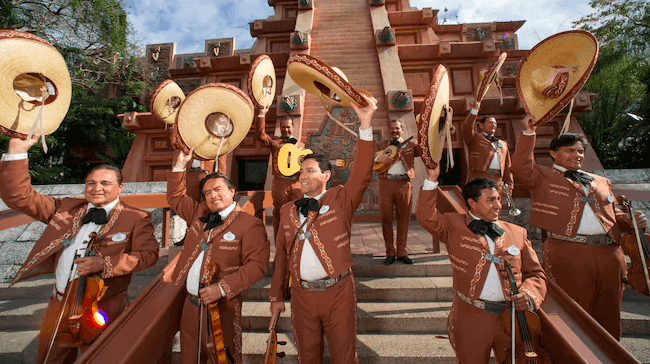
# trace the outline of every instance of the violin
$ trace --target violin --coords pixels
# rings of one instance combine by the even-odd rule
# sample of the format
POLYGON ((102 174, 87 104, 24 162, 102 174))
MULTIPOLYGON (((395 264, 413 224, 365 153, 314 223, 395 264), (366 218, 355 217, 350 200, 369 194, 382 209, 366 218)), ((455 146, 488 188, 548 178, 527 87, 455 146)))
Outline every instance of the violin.
POLYGON ((390 145, 384 149, 375 153, 375 156, 381 155, 385 155, 393 159, 393 163, 383 163, 378 161, 374 162, 373 169, 376 173, 383 173, 387 171, 397 160, 401 151, 402 147, 412 139, 413 139, 413 135, 407 139, 397 145, 390 145))
MULTIPOLYGON (((505 328, 506 333, 511 336, 513 344, 511 354, 506 362, 512 364, 535 364, 550 363, 550 357, 547 352, 543 352, 539 343, 541 335, 541 321, 538 315, 531 310, 521 311, 516 311, 513 304, 511 310, 504 310, 501 315, 505 328), (514 327, 514 335, 512 333, 514 327), (512 321, 513 317, 515 321, 512 321)), ((519 291, 509 262, 504 259, 505 269, 509 277, 511 285, 511 292, 513 296, 519 294, 519 291)))
POLYGON ((286 341, 277 341, 276 325, 280 315, 280 311, 278 311, 272 318, 271 328, 267 342, 267 347, 265 355, 263 360, 263 364, 276 364, 276 357, 282 358, 285 356, 285 352, 277 352, 277 345, 286 345, 286 341))
POLYGON ((623 195, 616 197, 624 212, 628 213, 631 218, 634 234, 627 234, 621 238, 620 245, 626 255, 630 256, 631 265, 627 272, 627 283, 633 289, 647 296, 650 296, 650 280, 648 266, 648 262, 650 259, 650 245, 648 242, 648 237, 638 226, 635 216, 635 212, 630 201, 623 195))
MULTIPOLYGON (((227 358, 220 318, 218 308, 218 303, 215 302, 208 305, 208 310, 210 317, 210 323, 207 328, 208 332, 207 334, 208 338, 206 343, 207 351, 208 351, 211 363, 220 364, 227 364, 230 362, 227 358)), ((210 263, 206 266, 207 276, 204 286, 208 286, 212 284, 218 268, 217 263, 210 263)))
MULTIPOLYGON (((81 276, 68 283, 65 292, 55 328, 51 337, 43 363, 47 362, 55 341, 59 347, 78 347, 92 343, 107 326, 107 317, 105 313, 98 309, 97 303, 102 297, 105 291, 104 282, 97 274, 92 276, 81 276)), ((95 231, 89 235, 85 254, 84 258, 97 255, 98 235, 95 231)), ((76 264, 73 263, 70 276, 76 273, 76 264)))

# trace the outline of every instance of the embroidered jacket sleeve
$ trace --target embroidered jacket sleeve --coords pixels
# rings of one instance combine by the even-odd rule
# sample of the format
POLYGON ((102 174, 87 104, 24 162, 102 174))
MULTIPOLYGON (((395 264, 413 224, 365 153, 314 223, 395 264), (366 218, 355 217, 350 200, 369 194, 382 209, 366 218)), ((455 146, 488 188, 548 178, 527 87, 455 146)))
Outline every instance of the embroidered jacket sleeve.
POLYGON ((265 228, 261 220, 256 218, 251 218, 254 222, 243 235, 241 239, 241 250, 242 266, 236 271, 228 275, 221 280, 219 284, 226 293, 226 299, 231 300, 265 276, 269 266, 270 244, 268 240, 265 228))
POLYGON ((374 160, 375 140, 370 141, 358 139, 357 144, 357 150, 351 173, 344 186, 344 204, 342 204, 346 210, 346 214, 351 218, 359 205, 368 186, 372 175, 372 168, 374 160))
POLYGON ((269 135, 266 132, 265 127, 266 129, 265 117, 256 117, 256 122, 255 134, 256 138, 262 142, 263 146, 272 150, 280 147, 279 141, 275 140, 269 135))
POLYGON ((169 172, 167 180, 167 200, 172 210, 184 220, 191 224, 195 211, 198 209, 199 203, 192 198, 186 195, 186 176, 185 172, 169 172))
POLYGON ((152 266, 157 262, 159 255, 159 244, 154 235, 154 228, 151 219, 150 213, 143 211, 129 210, 122 213, 119 219, 131 219, 135 221, 130 237, 130 242, 124 245, 128 248, 124 248, 122 252, 108 255, 104 255, 104 269, 102 273, 102 278, 108 278, 116 276, 126 275, 143 270, 152 266))
POLYGON ((449 237, 450 225, 442 213, 441 214, 437 208, 438 187, 432 190, 422 190, 420 191, 416 208, 416 217, 421 226, 427 230, 435 239, 445 243, 449 241, 449 237))
POLYGON ((510 153, 506 146, 503 174, 503 181, 508 184, 509 188, 514 188, 514 182, 512 168, 512 163, 510 153))
POLYGON ((475 124, 478 116, 468 113, 468 114, 462 125, 462 135, 465 142, 469 147, 472 143, 476 133, 476 129, 475 124))
MULTIPOLYGON (((275 247, 274 268, 271 285, 271 289, 269 293, 269 301, 274 302, 284 302, 284 292, 287 290, 286 283, 289 269, 288 262, 287 242, 285 238, 285 230, 283 221, 281 221, 279 225, 278 232, 275 238, 275 247)), ((284 214, 284 208, 282 212, 284 214)))
POLYGON ((21 212, 41 222, 48 223, 56 211, 59 206, 59 200, 49 196, 42 195, 35 191, 32 186, 28 170, 28 159, 20 159, 22 160, 6 161, 0 162, 0 195, 8 207, 21 212))
POLYGON ((520 133, 518 137, 515 151, 512 157, 512 172, 519 185, 530 190, 536 188, 542 176, 541 172, 536 167, 534 153, 533 153, 536 140, 536 135, 528 135, 520 133))

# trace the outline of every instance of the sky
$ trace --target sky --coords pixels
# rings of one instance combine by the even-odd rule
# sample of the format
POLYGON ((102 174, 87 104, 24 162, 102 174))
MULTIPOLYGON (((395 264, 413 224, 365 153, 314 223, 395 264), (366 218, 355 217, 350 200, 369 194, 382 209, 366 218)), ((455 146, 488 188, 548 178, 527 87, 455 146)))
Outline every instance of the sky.
MULTIPOLYGON (((136 32, 136 39, 144 52, 145 44, 176 42, 176 54, 203 52, 205 39, 227 38, 235 37, 235 49, 246 49, 251 47, 254 41, 250 34, 249 22, 260 19, 265 19, 274 14, 274 9, 268 5, 267 0, 128 0, 128 17, 136 32)), ((541 40, 558 32, 573 29, 573 22, 594 11, 587 0, 448 0, 441 1, 422 0, 411 0, 411 6, 420 9, 427 7, 440 10, 438 17, 441 24, 446 17, 445 24, 490 22, 488 21, 527 21, 517 32, 520 49, 530 49, 541 40)), ((337 1, 335 0, 315 0, 319 1, 337 1)))

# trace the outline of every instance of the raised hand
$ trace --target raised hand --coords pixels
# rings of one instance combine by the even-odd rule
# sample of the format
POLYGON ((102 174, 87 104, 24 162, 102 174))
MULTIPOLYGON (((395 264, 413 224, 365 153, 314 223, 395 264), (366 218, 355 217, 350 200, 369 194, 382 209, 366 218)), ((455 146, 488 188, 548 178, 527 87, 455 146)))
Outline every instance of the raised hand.
POLYGON ((7 154, 17 154, 26 153, 32 146, 38 142, 40 135, 35 133, 31 139, 24 140, 19 138, 10 138, 8 145, 7 154))
POLYGON ((440 163, 437 163, 435 168, 433 169, 428 169, 427 167, 427 179, 432 182, 436 182, 438 179, 440 172, 440 163))
POLYGON ((190 149, 190 153, 189 154, 185 154, 181 149, 175 149, 174 151, 173 162, 173 167, 179 169, 185 169, 187 164, 193 159, 193 153, 194 149, 190 149))
POLYGON ((534 120, 532 116, 528 115, 526 115, 522 121, 523 126, 524 124, 525 132, 528 134, 534 134, 536 131, 537 126, 534 125, 534 120))
POLYGON ((361 107, 354 102, 351 103, 351 106, 359 118, 360 124, 360 129, 366 129, 370 128, 373 116, 377 109, 377 100, 373 97, 369 97, 363 94, 361 94, 368 103, 367 107, 361 107))

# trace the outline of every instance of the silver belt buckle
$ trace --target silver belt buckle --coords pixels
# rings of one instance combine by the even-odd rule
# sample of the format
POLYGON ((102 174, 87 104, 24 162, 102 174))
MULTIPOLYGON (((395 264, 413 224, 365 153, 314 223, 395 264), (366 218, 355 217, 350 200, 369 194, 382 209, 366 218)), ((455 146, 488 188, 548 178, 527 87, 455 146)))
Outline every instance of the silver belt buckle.
POLYGON ((315 291, 322 291, 326 290, 327 286, 325 281, 320 280, 318 281, 303 281, 303 287, 310 290, 315 291))
POLYGON ((298 236, 299 240, 303 240, 307 239, 311 237, 311 233, 312 232, 308 231, 305 233, 300 233, 298 236))
POLYGON ((484 310, 485 310, 485 303, 483 301, 475 300, 473 302, 476 307, 481 309, 484 310))

